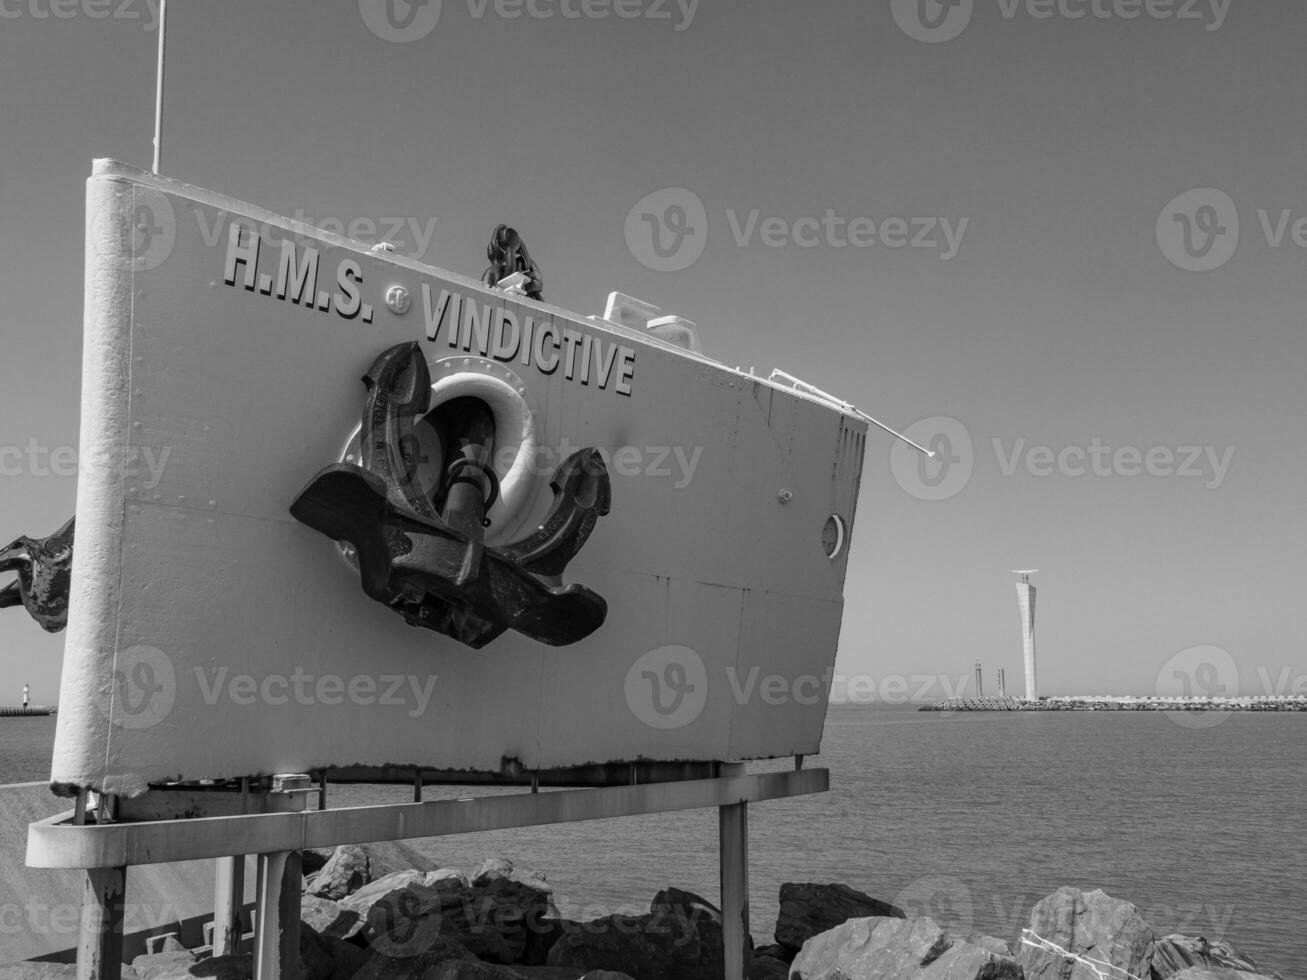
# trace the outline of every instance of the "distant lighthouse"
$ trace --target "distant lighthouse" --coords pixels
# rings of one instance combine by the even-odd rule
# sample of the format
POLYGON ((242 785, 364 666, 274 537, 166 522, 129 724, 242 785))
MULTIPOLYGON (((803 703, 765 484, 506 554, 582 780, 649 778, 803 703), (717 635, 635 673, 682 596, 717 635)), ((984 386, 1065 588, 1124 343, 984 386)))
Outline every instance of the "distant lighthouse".
POLYGON ((1027 700, 1036 700, 1038 696, 1036 665, 1035 624, 1036 587, 1030 583, 1029 577, 1039 570, 1016 570, 1013 572, 1021 577, 1016 584, 1019 610, 1021 618, 1024 653, 1025 677, 1025 695, 1027 700))

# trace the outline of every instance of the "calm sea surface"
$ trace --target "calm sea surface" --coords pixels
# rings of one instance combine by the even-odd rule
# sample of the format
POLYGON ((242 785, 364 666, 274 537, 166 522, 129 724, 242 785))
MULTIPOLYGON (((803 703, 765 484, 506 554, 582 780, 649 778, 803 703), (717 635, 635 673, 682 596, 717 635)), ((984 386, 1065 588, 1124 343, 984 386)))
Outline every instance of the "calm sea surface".
MULTIPOLYGON (((755 941, 768 942, 776 915, 778 886, 785 881, 839 881, 960 928, 1015 939, 1034 902, 1064 884, 1101 889, 1137 904, 1159 932, 1178 931, 1231 941, 1285 977, 1307 978, 1307 934, 1302 918, 1307 889, 1307 719, 1295 714, 1232 714, 1211 728, 1190 729, 1159 713, 1028 713, 937 715, 902 706, 833 706, 821 755, 807 763, 832 770, 829 794, 754 805, 750 811, 751 915, 755 941)), ((716 814, 710 810, 414 842, 442 865, 474 869, 486 855, 499 854, 548 875, 563 914, 580 918, 621 910, 643 910, 656 890, 670 884, 717 897, 716 814)), ((0 782, 46 779, 55 719, 0 719, 0 782)), ((410 787, 332 787, 332 806, 411 800, 410 787)), ((482 789, 428 788, 428 799, 495 792, 482 789)))

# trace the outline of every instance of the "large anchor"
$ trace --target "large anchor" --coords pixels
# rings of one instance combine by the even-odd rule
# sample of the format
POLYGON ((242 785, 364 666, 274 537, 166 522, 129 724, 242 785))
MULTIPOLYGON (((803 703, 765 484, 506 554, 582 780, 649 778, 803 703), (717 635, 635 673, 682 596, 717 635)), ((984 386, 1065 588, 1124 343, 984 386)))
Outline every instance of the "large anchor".
POLYGON ((364 593, 401 614, 408 623, 444 633, 478 650, 510 627, 545 644, 561 646, 583 639, 604 623, 606 600, 582 585, 561 585, 562 570, 584 545, 600 516, 609 513, 612 489, 606 464, 596 448, 580 450, 563 461, 551 480, 555 500, 544 522, 525 539, 497 548, 484 544, 487 516, 500 491, 491 462, 495 429, 494 415, 480 398, 453 398, 429 414, 432 383, 418 343, 404 343, 385 351, 362 379, 368 391, 361 430, 361 465, 339 463, 321 470, 290 506, 293 517, 334 540, 353 544, 364 593), (425 417, 437 432, 443 455, 441 477, 433 495, 419 485, 419 464, 424 461, 414 426, 425 417))
POLYGON ((70 597, 75 518, 70 518, 60 529, 44 539, 33 539, 23 535, 0 551, 0 572, 15 571, 18 579, 0 590, 0 608, 23 605, 34 620, 48 632, 58 632, 66 627, 70 597))

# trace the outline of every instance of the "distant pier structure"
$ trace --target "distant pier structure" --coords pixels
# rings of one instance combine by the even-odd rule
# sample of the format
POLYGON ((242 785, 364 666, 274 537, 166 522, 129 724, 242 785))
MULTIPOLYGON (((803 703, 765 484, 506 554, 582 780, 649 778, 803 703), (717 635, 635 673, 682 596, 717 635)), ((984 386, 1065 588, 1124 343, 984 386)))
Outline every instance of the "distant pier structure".
POLYGON ((1016 584, 1019 610, 1022 624, 1025 676, 1025 696, 1027 700, 1037 700, 1038 694, 1036 665, 1035 622, 1036 588, 1030 581, 1030 577, 1039 570, 1013 570, 1021 578, 1016 584))

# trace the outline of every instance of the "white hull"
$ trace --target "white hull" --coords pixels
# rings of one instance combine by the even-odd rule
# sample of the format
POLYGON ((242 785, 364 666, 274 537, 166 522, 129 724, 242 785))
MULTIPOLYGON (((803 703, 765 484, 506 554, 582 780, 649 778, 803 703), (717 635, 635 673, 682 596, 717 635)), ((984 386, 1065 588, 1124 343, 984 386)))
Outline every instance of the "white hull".
POLYGON ((839 632, 847 546, 831 561, 822 534, 832 514, 852 529, 867 424, 827 402, 731 369, 641 332, 527 301, 194 188, 101 161, 89 185, 82 446, 73 588, 52 779, 58 785, 133 794, 162 779, 230 777, 354 765, 410 765, 483 772, 544 770, 635 761, 735 760, 817 752, 839 632), (539 474, 515 490, 517 511, 493 524, 490 544, 534 526, 550 502, 548 474, 570 451, 597 446, 609 457, 613 506, 562 577, 604 596, 608 619, 594 634, 570 646, 548 647, 510 631, 479 652, 405 621, 368 597, 333 543, 291 518, 289 504, 319 469, 338 460, 357 425, 365 394, 359 378, 383 349, 418 339, 434 374, 486 370, 520 389, 535 426, 539 474), (227 233, 232 221, 263 229, 258 257, 227 233), (133 258, 130 228, 155 220, 159 239, 133 258), (411 311, 392 313, 384 298, 398 284, 413 298, 411 311), (278 290, 282 248, 275 238, 291 240, 292 281, 278 290), (316 250, 317 287, 292 282, 316 250), (454 328, 469 308, 468 351, 454 328))

